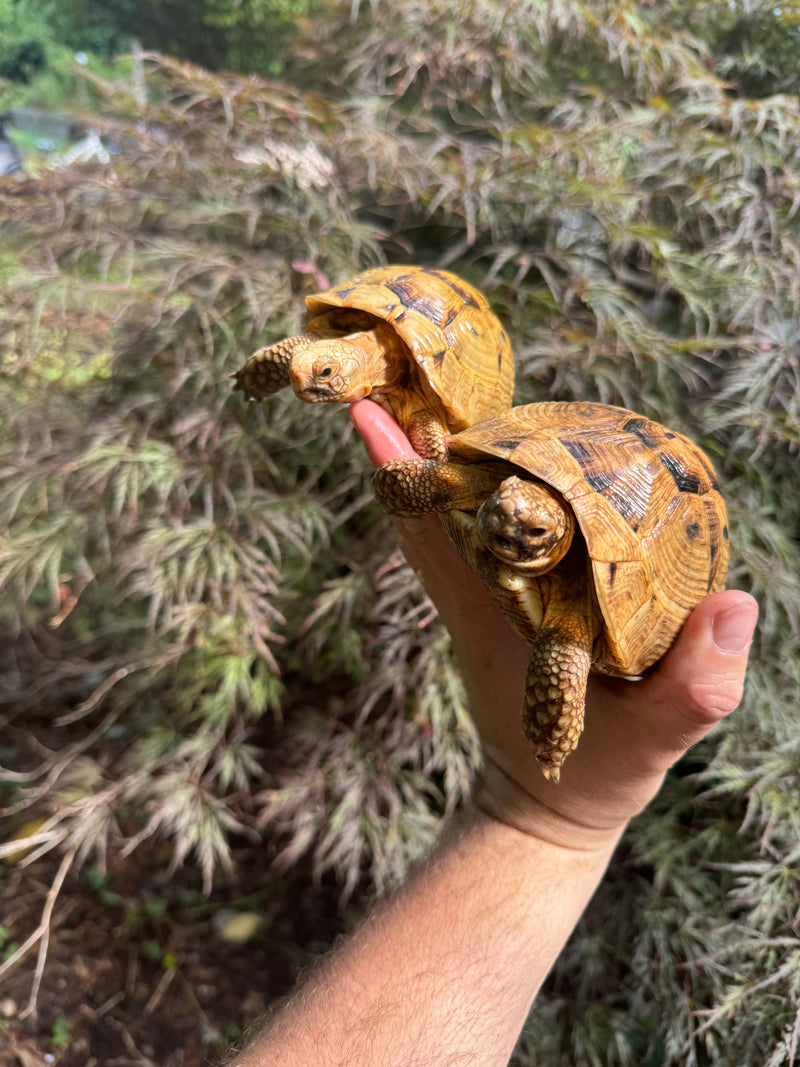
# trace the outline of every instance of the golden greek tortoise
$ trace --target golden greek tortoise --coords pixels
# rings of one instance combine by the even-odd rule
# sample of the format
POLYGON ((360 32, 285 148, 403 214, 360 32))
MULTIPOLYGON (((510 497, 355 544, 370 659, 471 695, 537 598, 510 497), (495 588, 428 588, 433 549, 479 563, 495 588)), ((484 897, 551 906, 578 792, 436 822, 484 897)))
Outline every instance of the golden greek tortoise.
POLYGON ((508 337, 482 293, 448 271, 411 266, 391 266, 366 271, 332 289, 306 298, 310 319, 303 333, 254 352, 234 378, 247 397, 260 400, 290 384, 299 398, 309 403, 330 402, 349 403, 367 396, 384 406, 406 433, 418 454, 431 458, 442 457, 444 437, 511 406, 514 383, 514 363, 508 337))
POLYGON ((409 517, 437 511, 459 555, 484 582, 513 627, 531 645, 522 726, 547 779, 558 780, 562 763, 578 742, 583 726, 586 681, 590 669, 618 676, 640 676, 666 652, 692 608, 709 593, 724 586, 729 550, 725 507, 711 462, 689 439, 631 411, 596 403, 550 403, 515 407, 447 439, 447 461, 394 460, 377 469, 374 482, 377 498, 390 514, 409 517))

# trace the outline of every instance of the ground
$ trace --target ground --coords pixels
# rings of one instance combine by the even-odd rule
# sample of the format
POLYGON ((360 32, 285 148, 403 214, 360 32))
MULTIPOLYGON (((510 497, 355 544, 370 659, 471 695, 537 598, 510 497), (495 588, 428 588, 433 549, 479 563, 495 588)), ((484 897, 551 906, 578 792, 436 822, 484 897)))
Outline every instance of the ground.
MULTIPOLYGON (((335 886, 313 886, 300 870, 291 879, 274 876, 260 850, 249 844, 235 853, 235 871, 217 881, 209 898, 200 893, 198 873, 187 869, 170 876, 165 856, 140 850, 124 860, 115 859, 105 875, 90 867, 67 878, 53 912, 49 946, 35 1012, 22 1019, 34 984, 38 945, 0 981, 0 1066, 5 1067, 206 1067, 220 1063, 233 1042, 261 1019, 269 1005, 291 988, 299 972, 349 924, 359 908, 344 913, 337 907, 335 886), (231 940, 228 919, 233 912, 246 913, 260 929, 241 944, 231 940)), ((28 865, 0 866, 0 921, 7 934, 3 958, 36 929, 60 859, 53 856, 28 865)))

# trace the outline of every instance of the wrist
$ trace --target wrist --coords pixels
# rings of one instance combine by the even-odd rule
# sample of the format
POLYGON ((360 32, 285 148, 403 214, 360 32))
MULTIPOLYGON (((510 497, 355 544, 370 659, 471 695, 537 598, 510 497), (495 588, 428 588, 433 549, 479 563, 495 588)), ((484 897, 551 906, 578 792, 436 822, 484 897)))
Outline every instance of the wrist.
MULTIPOLYGON (((558 808, 558 797, 554 796, 553 803, 528 791, 491 759, 486 759, 476 779, 471 796, 471 804, 486 816, 504 824, 525 836, 570 852, 578 852, 609 857, 627 825, 628 820, 609 820, 607 825, 601 820, 587 821, 558 808)), ((544 782, 545 788, 554 792, 562 787, 544 782)), ((573 806, 580 811, 583 806, 579 803, 573 806)))

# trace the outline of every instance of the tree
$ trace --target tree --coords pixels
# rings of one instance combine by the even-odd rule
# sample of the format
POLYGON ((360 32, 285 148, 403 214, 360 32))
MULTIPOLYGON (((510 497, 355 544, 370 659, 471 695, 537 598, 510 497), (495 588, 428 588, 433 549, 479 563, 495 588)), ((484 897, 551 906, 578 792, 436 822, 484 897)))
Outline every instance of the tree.
POLYGON ((228 68, 264 74, 281 72, 283 54, 294 32, 296 20, 308 14, 313 5, 311 0, 205 0, 198 4, 183 0, 121 0, 111 6, 101 0, 68 0, 61 4, 50 0, 22 0, 28 20, 48 26, 52 35, 73 50, 93 51, 106 60, 130 49, 130 41, 133 37, 147 47, 195 62, 213 70, 228 68))

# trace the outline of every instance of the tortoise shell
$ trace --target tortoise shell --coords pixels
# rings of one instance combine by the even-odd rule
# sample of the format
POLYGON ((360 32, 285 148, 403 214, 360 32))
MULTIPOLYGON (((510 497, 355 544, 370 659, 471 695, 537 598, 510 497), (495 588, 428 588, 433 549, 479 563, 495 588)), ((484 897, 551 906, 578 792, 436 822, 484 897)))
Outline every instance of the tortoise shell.
POLYGON ((457 432, 476 421, 508 408, 511 404, 514 386, 514 361, 508 337, 483 294, 462 279, 447 271, 403 265, 368 270, 329 290, 306 297, 307 308, 313 320, 339 307, 365 312, 392 325, 413 356, 423 378, 443 403, 450 432, 457 432))
POLYGON ((724 587, 729 551, 726 511, 714 470, 707 456, 689 439, 627 409, 598 404, 549 402, 512 408, 500 416, 487 419, 448 439, 448 460, 472 463, 496 456, 556 489, 573 510, 591 561, 596 597, 606 626, 594 654, 594 668, 615 675, 639 675, 667 651, 692 608, 708 594, 724 587))

